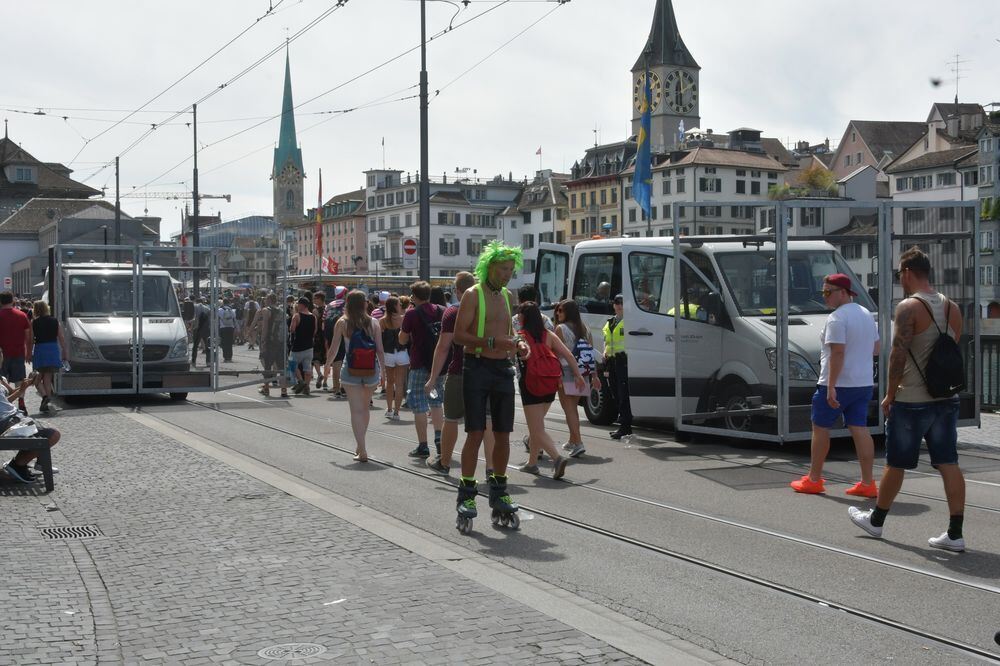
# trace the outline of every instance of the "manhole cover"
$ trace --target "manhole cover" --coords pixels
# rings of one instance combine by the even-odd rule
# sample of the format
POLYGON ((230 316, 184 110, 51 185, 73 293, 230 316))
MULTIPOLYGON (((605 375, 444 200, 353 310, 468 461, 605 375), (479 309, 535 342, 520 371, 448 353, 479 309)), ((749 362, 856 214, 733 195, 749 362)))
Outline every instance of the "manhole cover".
POLYGON ((76 539, 100 537, 104 536, 100 528, 96 525, 86 525, 84 526, 70 526, 48 527, 39 528, 41 533, 45 538, 53 540, 60 539, 76 539))
POLYGON ((328 649, 320 644, 306 643, 289 643, 271 646, 260 650, 256 653, 263 658, 271 660, 278 660, 289 661, 309 658, 324 654, 328 649))

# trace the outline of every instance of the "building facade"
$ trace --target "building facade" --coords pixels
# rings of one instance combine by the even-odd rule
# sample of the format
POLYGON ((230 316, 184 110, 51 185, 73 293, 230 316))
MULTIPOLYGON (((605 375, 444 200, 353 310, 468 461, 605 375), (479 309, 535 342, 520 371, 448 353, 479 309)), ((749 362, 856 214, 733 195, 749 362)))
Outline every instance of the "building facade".
POLYGON ((538 252, 538 244, 543 243, 564 243, 566 239, 564 224, 568 217, 568 201, 566 183, 571 177, 567 174, 554 173, 550 170, 540 170, 530 183, 526 184, 518 200, 517 209, 521 219, 520 234, 511 234, 511 242, 522 247, 524 251, 524 267, 518 278, 518 284, 534 282, 538 252))
POLYGON ((568 223, 563 228, 566 243, 573 245, 596 235, 614 236, 621 235, 625 204, 623 196, 621 178, 623 173, 633 165, 637 150, 636 142, 632 139, 622 142, 594 146, 586 151, 583 159, 575 163, 571 171, 571 179, 565 182, 567 198, 567 213, 568 223))
MULTIPOLYGON (((430 178, 430 262, 431 276, 450 276, 473 267, 484 243, 509 233, 499 228, 498 217, 517 201, 524 184, 498 176, 490 180, 475 178, 449 179, 445 176, 439 179, 430 178)), ((412 238, 419 242, 419 176, 403 178, 401 170, 366 170, 366 213, 369 274, 403 276, 417 276, 417 265, 406 269, 403 253, 403 239, 412 238)))

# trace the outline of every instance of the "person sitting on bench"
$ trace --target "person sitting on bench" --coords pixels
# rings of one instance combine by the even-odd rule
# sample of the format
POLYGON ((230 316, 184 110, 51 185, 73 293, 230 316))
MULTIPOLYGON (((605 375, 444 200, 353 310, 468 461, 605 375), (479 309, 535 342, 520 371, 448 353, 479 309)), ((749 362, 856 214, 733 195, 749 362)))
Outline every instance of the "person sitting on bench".
MULTIPOLYGON (((5 378, 0 377, 0 435, 13 425, 18 414, 14 401, 19 400, 36 379, 33 374, 24 380, 15 388, 8 384, 5 378)), ((37 451, 21 450, 3 467, 3 471, 14 480, 23 483, 30 483, 34 482, 34 476, 27 466, 37 457, 37 451)), ((56 428, 42 427, 39 424, 37 437, 44 438, 48 441, 50 447, 55 445, 62 435, 56 428)))

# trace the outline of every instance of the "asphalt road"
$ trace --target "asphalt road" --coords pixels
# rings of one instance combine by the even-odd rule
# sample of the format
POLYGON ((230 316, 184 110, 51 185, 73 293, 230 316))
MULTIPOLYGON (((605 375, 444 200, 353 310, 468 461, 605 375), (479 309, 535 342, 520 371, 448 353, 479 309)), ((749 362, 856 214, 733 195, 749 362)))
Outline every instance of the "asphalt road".
MULTIPOLYGON (((826 496, 798 496, 786 486, 808 465, 807 445, 778 446, 702 440, 680 445, 667 434, 644 431, 630 446, 607 438, 607 430, 584 425, 587 453, 569 466, 565 483, 510 470, 511 492, 524 507, 520 532, 498 531, 481 514, 470 537, 454 530, 454 490, 443 478, 424 478, 378 464, 359 465, 350 460, 354 445, 346 402, 328 400, 325 392, 303 397, 262 399, 251 386, 192 396, 187 404, 149 398, 138 405, 142 411, 396 517, 728 657, 748 663, 827 663, 893 661, 900 663, 968 663, 975 659, 952 648, 804 599, 536 513, 556 514, 826 601, 864 611, 912 627, 1000 653, 992 638, 1000 625, 996 611, 1000 581, 1000 455, 978 450, 962 457, 970 481, 965 531, 970 551, 958 555, 930 549, 925 541, 947 527, 947 511, 939 478, 926 463, 908 479, 886 525, 886 540, 870 539, 847 521, 847 506, 867 503, 842 494, 858 473, 851 447, 837 446, 826 472, 828 492, 826 496)), ((408 411, 400 422, 383 421, 384 403, 376 400, 368 442, 370 457, 423 473, 427 469, 405 456, 416 440, 408 411)), ((556 441, 565 441, 558 404, 549 419, 556 441)), ((527 432, 519 412, 514 441, 527 432)), ((511 463, 522 461, 520 446, 515 444, 511 463)))

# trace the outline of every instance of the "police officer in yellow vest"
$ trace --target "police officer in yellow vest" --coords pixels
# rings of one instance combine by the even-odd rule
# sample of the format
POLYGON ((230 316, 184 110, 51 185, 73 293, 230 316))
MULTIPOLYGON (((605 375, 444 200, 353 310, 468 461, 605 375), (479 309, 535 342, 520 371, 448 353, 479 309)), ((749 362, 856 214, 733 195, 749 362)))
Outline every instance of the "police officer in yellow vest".
POLYGON ((627 356, 625 350, 625 329, 623 321, 623 294, 617 294, 613 301, 615 315, 609 319, 603 329, 606 362, 610 369, 610 385, 615 396, 619 412, 618 421, 620 426, 617 431, 611 433, 611 438, 618 439, 632 434, 632 415, 629 396, 627 356))

